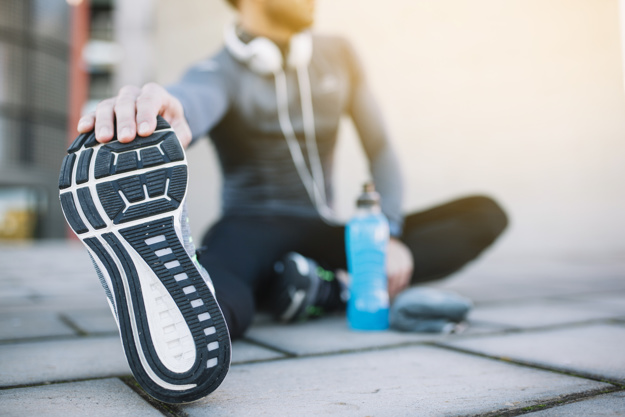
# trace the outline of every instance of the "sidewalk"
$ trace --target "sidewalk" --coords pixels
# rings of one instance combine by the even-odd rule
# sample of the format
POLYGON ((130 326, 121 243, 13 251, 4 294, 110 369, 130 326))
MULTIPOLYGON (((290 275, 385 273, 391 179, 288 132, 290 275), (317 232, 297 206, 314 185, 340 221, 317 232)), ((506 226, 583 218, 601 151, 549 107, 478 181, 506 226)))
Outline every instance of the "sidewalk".
POLYGON ((396 333, 355 333, 347 330, 344 317, 330 317, 307 323, 288 326, 276 325, 261 317, 242 341, 234 342, 231 371, 222 386, 210 396, 192 405, 168 406, 146 398, 131 377, 105 297, 85 249, 78 243, 55 242, 26 246, 0 246, 0 415, 5 416, 466 416, 625 416, 625 259, 539 261, 486 259, 440 285, 470 297, 477 303, 470 317, 471 325, 463 334, 447 336, 396 333))

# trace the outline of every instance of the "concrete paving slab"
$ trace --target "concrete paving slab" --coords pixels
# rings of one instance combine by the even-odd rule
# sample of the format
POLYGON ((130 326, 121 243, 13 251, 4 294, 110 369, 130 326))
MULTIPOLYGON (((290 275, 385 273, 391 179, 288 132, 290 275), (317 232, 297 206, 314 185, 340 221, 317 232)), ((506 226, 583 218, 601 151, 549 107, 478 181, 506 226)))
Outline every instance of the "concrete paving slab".
POLYGON ((553 284, 568 284, 592 283, 586 290, 610 286, 623 288, 625 275, 625 261, 622 256, 612 259, 596 259, 577 257, 559 257, 549 256, 541 258, 534 255, 526 256, 516 254, 511 257, 496 259, 488 256, 483 256, 445 282, 447 284, 453 284, 463 282, 511 282, 548 285, 553 284))
POLYGON ((625 356, 623 348, 625 344, 625 325, 611 324, 596 324, 566 328, 495 336, 478 337, 469 339, 446 340, 443 344, 498 357, 504 357, 588 376, 620 382, 625 382, 625 356))
POLYGON ((0 387, 70 380, 75 379, 128 375, 131 373, 124 355, 119 337, 104 337, 82 338, 71 340, 23 343, 0 345, 0 387))
POLYGON ((92 309, 79 309, 66 312, 63 315, 76 326, 83 331, 90 334, 96 333, 117 333, 118 331, 117 325, 108 305, 104 308, 92 309))
POLYGON ((57 315, 38 312, 23 312, 19 313, 0 313, 0 340, 9 340, 39 337, 62 336, 71 336, 76 334, 71 328, 61 321, 57 315))
POLYGON ((625 291, 613 291, 608 293, 594 294, 589 294, 567 297, 568 300, 573 300, 586 303, 596 309, 613 312, 625 316, 625 291))
POLYGON ((34 296, 30 298, 18 300, 14 298, 14 302, 8 303, 0 299, 0 313, 42 312, 46 312, 52 314, 59 314, 76 310, 101 309, 103 310, 108 308, 104 291, 100 289, 94 293, 86 293, 67 295, 60 295, 52 297, 42 296, 34 296))
POLYGON ((232 343, 232 364, 251 362, 275 359, 285 357, 284 354, 241 340, 238 340, 232 343))
POLYGON ((539 259, 534 257, 523 259, 487 259, 483 257, 480 260, 446 280, 428 285, 459 292, 478 303, 487 303, 510 300, 526 300, 530 298, 539 298, 625 290, 625 263, 621 260, 545 259, 539 259))
POLYGON ((592 320, 617 318, 623 315, 616 312, 607 311, 584 302, 577 301, 534 300, 521 302, 511 302, 503 304, 487 305, 478 306, 471 311, 469 317, 470 321, 494 323, 522 329, 573 323, 586 322, 592 320))
MULTIPOLYGON (((30 288, 27 288, 18 284, 9 284, 4 282, 0 289, 0 310, 13 311, 13 308, 32 303, 32 302, 37 295, 35 291, 30 288)), ((4 275, 0 272, 0 281, 4 280, 4 275)))
POLYGON ((52 311, 56 313, 77 308, 86 308, 98 306, 106 306, 105 297, 88 255, 82 244, 74 242, 60 242, 55 242, 30 245, 2 246, 0 253, 0 264, 3 268, 0 272, 0 312, 52 311))
POLYGON ((4 390, 0 391, 1 416, 8 417, 39 416, 54 417, 82 416, 97 417, 123 416, 134 417, 162 417, 162 414, 151 406, 131 389, 121 381, 117 379, 103 379, 99 380, 57 384, 52 385, 4 390))
MULTIPOLYGON (((301 323, 295 323, 287 325, 273 322, 264 322, 251 328, 246 334, 246 338, 277 349, 296 355, 305 355, 348 351, 399 345, 408 343, 434 341, 441 340, 449 336, 437 334, 417 333, 405 333, 393 331, 371 332, 356 332, 348 329, 345 316, 340 315, 326 317, 301 323)), ((484 324, 469 327, 465 334, 478 334, 488 332, 500 331, 502 326, 484 324)))
POLYGON ((606 388, 610 385, 594 381, 512 365, 497 361, 426 346, 413 346, 379 351, 293 359, 274 362, 234 366, 220 388, 207 398, 182 408, 191 416, 296 416, 309 415, 368 416, 411 416, 420 415, 441 416, 482 413, 498 410, 518 409, 542 401, 574 393, 582 393, 606 388))
MULTIPOLYGON (((83 338, 66 341, 62 341, 0 345, 0 386, 9 386, 69 380, 80 378, 91 378, 131 374, 117 336, 115 337, 83 338)), ((245 341, 237 341, 233 343, 232 363, 242 363, 274 359, 285 357, 281 353, 255 345, 245 341)))
POLYGON ((582 289, 564 286, 560 287, 541 286, 537 284, 532 285, 526 282, 519 282, 519 278, 514 280, 504 280, 497 282, 468 282, 432 284, 431 287, 454 291, 469 298, 477 305, 488 303, 516 301, 562 296, 565 295, 577 295, 586 293, 588 290, 587 286, 582 289))
POLYGON ((354 332, 349 330, 344 316, 332 316, 306 322, 286 325, 277 323, 267 323, 263 325, 253 327, 246 333, 246 338, 297 355, 304 355, 346 351, 397 345, 418 341, 428 341, 440 339, 441 335, 400 333, 391 331, 375 332, 354 332))
POLYGON ((526 415, 532 417, 568 417, 573 416, 596 417, 625 417, 625 392, 616 392, 598 396, 593 398, 540 411, 527 414, 526 415))

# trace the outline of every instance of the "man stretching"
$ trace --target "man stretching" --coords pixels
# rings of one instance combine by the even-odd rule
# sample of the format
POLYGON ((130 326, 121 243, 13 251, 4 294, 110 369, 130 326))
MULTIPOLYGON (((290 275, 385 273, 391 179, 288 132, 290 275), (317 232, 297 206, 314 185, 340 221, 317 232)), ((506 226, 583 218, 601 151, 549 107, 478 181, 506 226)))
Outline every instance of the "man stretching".
POLYGON ((346 268, 343 227, 334 220, 332 210, 332 165, 340 117, 346 113, 352 118, 369 162, 371 174, 382 199, 382 209, 392 229, 387 256, 389 295, 393 297, 409 285, 444 278, 474 259, 500 235, 508 223, 504 211, 491 199, 480 196, 468 197, 403 217, 401 210, 403 187, 397 159, 355 52, 343 38, 314 35, 307 30, 313 23, 314 0, 229 0, 238 11, 238 23, 225 30, 225 47, 212 57, 191 67, 178 83, 165 88, 153 83, 140 87, 124 86, 116 97, 101 102, 94 113, 82 117, 77 128, 83 134, 70 152, 65 185, 79 202, 61 197, 70 224, 89 248, 120 327, 127 356, 137 379, 151 395, 169 402, 191 401, 214 390, 226 374, 229 349, 226 337, 239 338, 250 325, 257 307, 270 309, 277 319, 289 322, 343 306, 342 284, 333 277, 333 271, 346 268), (185 210, 186 160, 166 132, 170 124, 183 148, 208 133, 215 146, 223 173, 222 218, 207 231, 197 258, 188 233, 185 210), (90 195, 79 189, 82 170, 90 195), (139 329, 149 329, 152 336, 137 340, 139 329), (221 311, 228 329, 220 329, 221 311), (102 219, 92 222, 94 209, 102 219), (76 228, 77 220, 82 220, 85 229, 76 228), (159 301, 168 305, 159 310, 159 301))

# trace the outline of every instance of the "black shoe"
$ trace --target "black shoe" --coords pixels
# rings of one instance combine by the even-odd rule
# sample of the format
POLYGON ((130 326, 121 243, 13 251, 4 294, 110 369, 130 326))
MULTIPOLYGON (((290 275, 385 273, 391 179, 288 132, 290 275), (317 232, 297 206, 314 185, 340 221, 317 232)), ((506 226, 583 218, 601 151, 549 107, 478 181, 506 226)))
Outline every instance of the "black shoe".
POLYGON ((333 272, 321 268, 316 262, 297 253, 291 252, 275 265, 277 275, 272 292, 273 296, 272 311, 275 319, 286 323, 305 320, 309 318, 318 317, 326 313, 344 308, 343 292, 340 284, 336 279, 333 272))
POLYGON ((231 345, 227 327, 214 293, 212 282, 201 266, 195 260, 189 243, 184 204, 187 186, 187 164, 184 152, 176 136, 165 120, 159 117, 157 131, 149 137, 138 137, 132 142, 124 144, 114 140, 106 144, 97 143, 93 132, 81 135, 72 143, 62 165, 59 184, 61 205, 68 223, 87 248, 106 293, 110 307, 117 322, 127 360, 137 381, 148 394, 161 401, 173 403, 190 402, 206 396, 220 385, 229 369, 231 345))

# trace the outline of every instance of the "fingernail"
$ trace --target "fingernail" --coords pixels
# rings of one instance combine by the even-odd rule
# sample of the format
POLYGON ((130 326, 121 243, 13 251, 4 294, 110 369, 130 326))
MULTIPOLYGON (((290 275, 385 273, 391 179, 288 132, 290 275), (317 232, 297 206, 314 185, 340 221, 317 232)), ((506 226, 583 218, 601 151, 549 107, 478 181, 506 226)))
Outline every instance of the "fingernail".
POLYGON ((147 134, 149 130, 149 126, 147 122, 142 122, 139 127, 139 133, 143 135, 147 134))
POLYGON ((110 132, 109 128, 104 127, 100 129, 99 130, 99 138, 106 137, 110 136, 110 132))
POLYGON ((124 128, 123 128, 120 134, 120 138, 130 138, 131 136, 131 132, 130 128, 126 127, 124 128))

